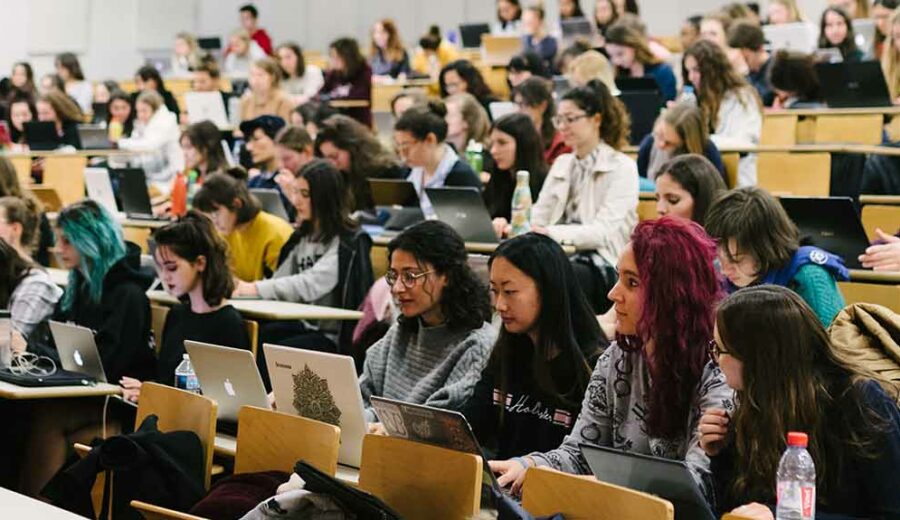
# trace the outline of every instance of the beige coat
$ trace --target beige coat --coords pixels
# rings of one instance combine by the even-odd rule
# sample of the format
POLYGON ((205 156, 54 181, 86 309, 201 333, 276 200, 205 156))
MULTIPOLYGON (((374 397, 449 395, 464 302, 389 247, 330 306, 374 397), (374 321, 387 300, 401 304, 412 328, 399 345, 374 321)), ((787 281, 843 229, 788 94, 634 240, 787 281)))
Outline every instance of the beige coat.
POLYGON ((837 315, 829 328, 829 333, 833 349, 837 357, 845 364, 851 367, 858 367, 867 372, 875 375, 887 393, 900 403, 900 316, 889 309, 878 305, 866 303, 858 303, 846 307, 837 315))

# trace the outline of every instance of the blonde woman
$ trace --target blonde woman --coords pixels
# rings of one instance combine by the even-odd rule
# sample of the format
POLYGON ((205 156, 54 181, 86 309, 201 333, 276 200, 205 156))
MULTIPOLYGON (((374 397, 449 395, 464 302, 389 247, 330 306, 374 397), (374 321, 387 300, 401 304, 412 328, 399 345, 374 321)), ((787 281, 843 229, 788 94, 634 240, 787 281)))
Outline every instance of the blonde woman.
POLYGON ((718 148, 711 140, 700 109, 688 103, 681 103, 672 106, 664 111, 657 120, 651 133, 642 140, 638 154, 637 163, 639 175, 654 180, 659 174, 662 166, 676 156, 687 154, 696 154, 704 156, 717 168, 725 181, 725 171, 718 148))
POLYGON ((802 22, 806 21, 800 10, 795 0, 770 0, 768 6, 767 11, 768 23, 771 25, 776 25, 802 22))
POLYGON ((458 153, 464 153, 470 139, 487 147, 490 130, 490 121, 487 113, 484 108, 473 95, 466 93, 461 93, 450 96, 444 100, 447 110, 446 120, 448 127, 446 142, 454 146, 458 153))
POLYGON ((576 87, 585 86, 590 80, 595 79, 600 80, 609 90, 614 95, 619 95, 619 91, 615 84, 615 72, 606 57, 598 51, 590 50, 575 57, 569 64, 567 78, 572 87, 576 87))
POLYGON ((900 10, 897 10, 891 15, 881 58, 882 67, 891 98, 895 105, 900 105, 900 10))
POLYGON ((252 63, 266 57, 265 51, 252 39, 247 31, 241 29, 233 32, 230 36, 229 41, 229 54, 224 58, 223 69, 226 75, 230 77, 246 78, 249 74, 252 63))
POLYGON ((171 75, 175 77, 189 77, 193 71, 200 67, 204 53, 199 47, 197 40, 192 34, 185 32, 181 32, 176 35, 171 60, 171 75))
POLYGON ((240 121, 247 121, 263 115, 275 115, 286 121, 290 120, 290 115, 294 105, 290 98, 281 88, 281 71, 278 64, 270 58, 264 58, 254 62, 249 71, 249 89, 242 97, 240 101, 240 121))

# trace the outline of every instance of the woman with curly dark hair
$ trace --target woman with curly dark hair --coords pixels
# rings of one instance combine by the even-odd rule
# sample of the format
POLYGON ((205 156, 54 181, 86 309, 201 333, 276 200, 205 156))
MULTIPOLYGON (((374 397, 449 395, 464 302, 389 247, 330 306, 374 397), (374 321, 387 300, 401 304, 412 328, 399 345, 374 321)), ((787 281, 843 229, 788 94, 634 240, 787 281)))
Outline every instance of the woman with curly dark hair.
POLYGON ((376 423, 380 421, 368 402, 373 395, 448 409, 460 409, 470 396, 490 355, 496 336, 489 322, 491 311, 487 288, 468 265, 465 245, 461 237, 447 224, 436 220, 430 220, 410 227, 388 244, 389 268, 385 277, 400 313, 398 320, 378 342, 368 349, 360 382, 367 422, 376 423))
POLYGON ((446 65, 440 72, 439 78, 440 92, 442 98, 465 92, 474 95, 490 115, 490 103, 498 101, 484 79, 480 71, 469 60, 456 60, 446 65))

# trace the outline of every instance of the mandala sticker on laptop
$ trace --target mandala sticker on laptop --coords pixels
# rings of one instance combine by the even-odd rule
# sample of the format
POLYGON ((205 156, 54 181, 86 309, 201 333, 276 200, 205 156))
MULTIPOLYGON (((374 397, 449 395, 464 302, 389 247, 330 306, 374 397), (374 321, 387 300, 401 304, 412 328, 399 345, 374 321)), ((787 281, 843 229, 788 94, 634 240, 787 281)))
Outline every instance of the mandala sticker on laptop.
POLYGON ((305 364, 302 370, 292 375, 294 396, 293 407, 298 415, 330 424, 340 427, 341 412, 335 403, 335 399, 328 385, 328 381, 317 374, 305 364))

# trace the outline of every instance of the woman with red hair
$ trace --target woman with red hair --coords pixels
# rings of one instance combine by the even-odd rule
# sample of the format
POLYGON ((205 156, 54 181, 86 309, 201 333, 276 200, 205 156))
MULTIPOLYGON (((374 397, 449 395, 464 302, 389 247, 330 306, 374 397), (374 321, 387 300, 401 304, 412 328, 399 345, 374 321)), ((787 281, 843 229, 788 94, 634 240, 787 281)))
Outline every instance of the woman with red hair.
POLYGON ((712 405, 733 410, 733 391, 728 388, 718 367, 709 361, 707 346, 713 335, 715 306, 721 296, 720 281, 714 266, 715 246, 698 224, 682 219, 665 217, 638 224, 618 261, 619 280, 609 294, 616 312, 616 339, 599 358, 584 396, 579 417, 571 433, 558 449, 503 461, 490 461, 491 468, 500 475, 498 483, 519 492, 527 466, 546 466, 571 473, 591 474, 578 444, 585 443, 687 462, 703 491, 710 495, 709 460, 699 445, 698 424, 701 411, 712 405))

